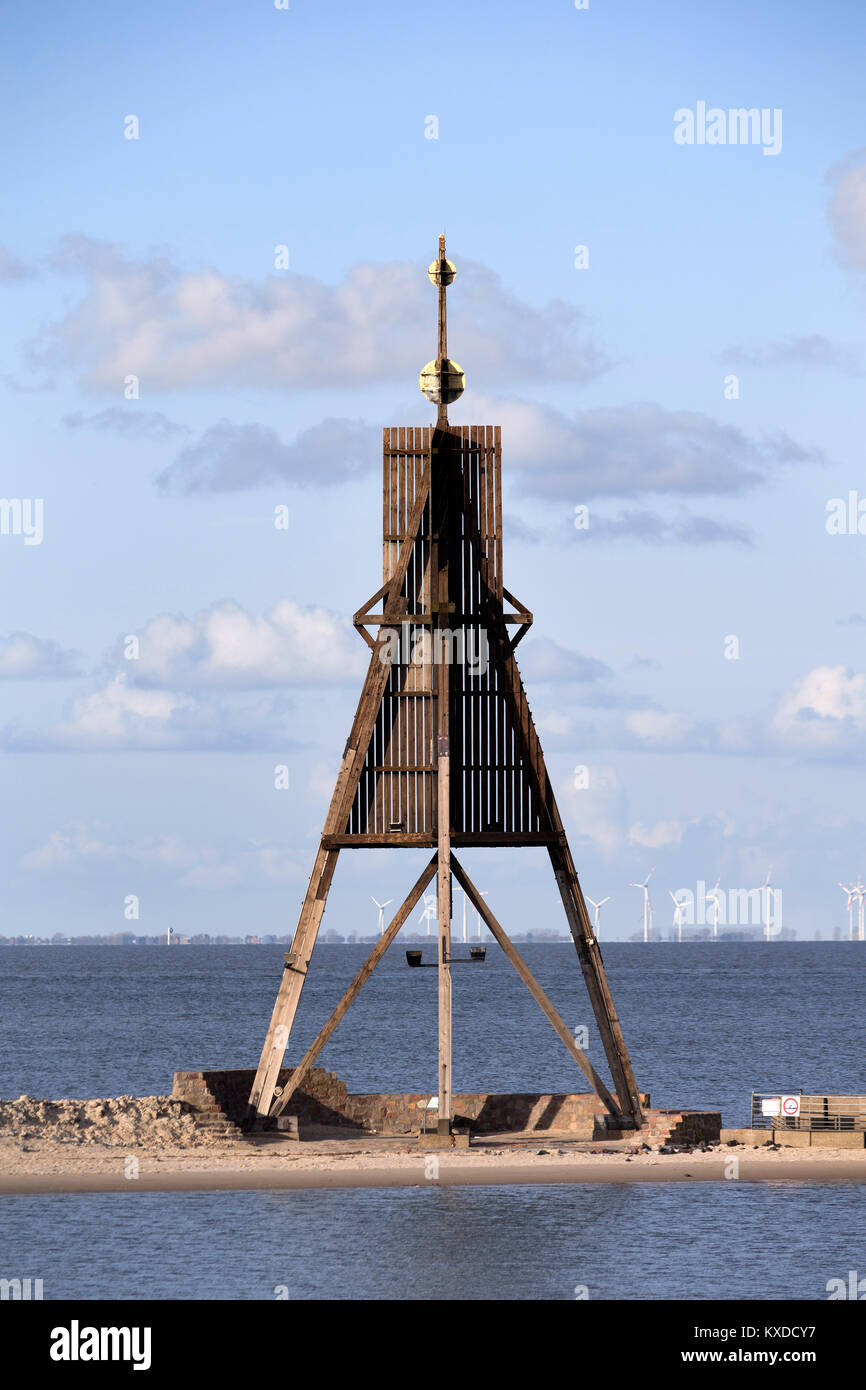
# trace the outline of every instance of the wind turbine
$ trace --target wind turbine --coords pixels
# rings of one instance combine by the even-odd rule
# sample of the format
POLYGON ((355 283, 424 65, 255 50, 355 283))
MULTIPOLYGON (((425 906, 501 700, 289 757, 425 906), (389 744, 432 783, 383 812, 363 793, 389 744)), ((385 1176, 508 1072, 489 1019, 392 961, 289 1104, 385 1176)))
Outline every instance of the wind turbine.
POLYGON ((718 928, 720 912, 720 897, 719 892, 720 876, 716 882, 712 890, 706 896, 707 900, 712 903, 712 938, 715 942, 719 939, 718 932, 718 928))
POLYGON ((652 929, 652 909, 650 901, 648 885, 649 880, 654 872, 653 867, 642 883, 630 883, 629 886, 633 886, 643 891, 644 895, 643 928, 643 941, 647 942, 651 939, 652 929))
POLYGON ((390 904, 393 900, 389 899, 383 903, 379 903, 373 896, 371 899, 378 908, 378 930, 381 937, 384 933, 385 926, 384 919, 384 908, 390 904))
POLYGON ((866 940, 866 931, 864 931, 864 898, 866 898, 866 889, 863 885, 860 877, 858 874, 858 880, 854 890, 858 900, 858 934, 857 938, 860 942, 866 940))
MULTIPOLYGON (((481 916, 477 907, 475 908, 476 916, 476 936, 477 940, 481 941, 481 916)), ((479 890, 479 896, 483 897, 488 895, 489 890, 479 890)))
MULTIPOLYGON (((839 881, 838 885, 847 895, 847 909, 849 924, 849 940, 854 940, 853 907, 853 903, 856 896, 858 897, 857 888, 853 886, 847 886, 839 881)), ((862 895, 860 898, 860 907, 862 913, 862 895)))
POLYGON ((427 926, 427 936, 431 936, 431 931, 430 922, 437 919, 437 900, 435 894, 424 894, 424 910, 419 917, 418 922, 426 922, 427 926))
POLYGON ((776 896, 775 892, 770 886, 770 879, 773 865, 771 864, 764 882, 758 890, 760 896, 761 916, 764 928, 764 940, 768 942, 771 940, 770 923, 770 900, 776 896))
POLYGON ((680 902, 674 893, 669 891, 669 895, 674 903, 675 909, 673 923, 674 929, 677 934, 678 943, 682 943, 683 937, 682 933, 683 919, 685 904, 680 902))
POLYGON ((596 939, 599 935, 599 925, 600 907, 605 903, 610 900, 610 894, 598 902, 587 897, 587 901, 591 903, 595 910, 594 915, 594 928, 596 939))

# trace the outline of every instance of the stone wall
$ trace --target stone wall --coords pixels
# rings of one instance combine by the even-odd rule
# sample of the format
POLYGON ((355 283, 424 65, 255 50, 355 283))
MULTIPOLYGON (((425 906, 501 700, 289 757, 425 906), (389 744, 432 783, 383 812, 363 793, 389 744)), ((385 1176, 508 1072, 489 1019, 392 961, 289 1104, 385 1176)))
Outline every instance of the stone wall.
MULTIPOLYGON (((349 1094, 345 1085, 334 1074, 321 1069, 312 1069, 288 1106, 287 1113, 298 1117, 300 1124, 335 1126, 393 1135, 418 1133, 431 1093, 397 1093, 349 1094)), ((577 1138, 592 1139, 597 1131, 596 1116, 601 1104, 594 1093, 581 1094, 497 1093, 466 1093, 453 1095, 454 1121, 466 1121, 473 1133, 556 1130, 566 1132, 577 1138)), ((235 1124, 243 1122, 255 1073, 246 1069, 225 1071, 176 1072, 172 1095, 202 1114, 220 1113, 235 1124)), ((293 1069, 281 1070, 277 1084, 285 1085, 293 1069)), ((642 1105, 649 1105, 649 1096, 642 1095, 642 1105)))

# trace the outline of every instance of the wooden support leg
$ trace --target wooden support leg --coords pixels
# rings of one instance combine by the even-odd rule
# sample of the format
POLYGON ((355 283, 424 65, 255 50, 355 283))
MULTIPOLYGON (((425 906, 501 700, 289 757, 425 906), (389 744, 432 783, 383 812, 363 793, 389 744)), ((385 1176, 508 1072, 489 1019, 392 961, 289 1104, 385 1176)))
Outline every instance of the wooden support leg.
POLYGON ((247 1123, 258 1123, 268 1115, 288 1042, 339 852, 319 847, 292 946, 289 960, 287 960, 249 1100, 247 1123))
POLYGON ((619 1116, 621 1111, 586 1055, 578 1046, 562 1018, 467 875, 453 853, 451 861, 454 875, 479 912, 489 929, 565 1045, 570 1053, 611 1115, 619 1116))
POLYGON ((283 1112, 294 1094, 300 1086, 320 1053, 327 1043, 370 975, 395 938, 436 873, 437 858, 434 854, 387 928, 298 1065, 293 1072, 282 1093, 272 1109, 271 1114, 273 1118, 283 1112))
POLYGON ((438 765, 438 797, 439 817, 437 864, 438 966, 438 1130, 440 1134, 450 1134, 453 1117, 452 1096, 452 1000, 450 967, 451 959, 451 869, 449 811, 450 805, 448 736, 439 739, 438 765))
POLYGON ((607 981, 600 950, 594 933, 568 846, 550 845, 549 853, 599 1031, 623 1114, 631 1116, 638 1127, 643 1123, 640 1099, 622 1031, 607 981))

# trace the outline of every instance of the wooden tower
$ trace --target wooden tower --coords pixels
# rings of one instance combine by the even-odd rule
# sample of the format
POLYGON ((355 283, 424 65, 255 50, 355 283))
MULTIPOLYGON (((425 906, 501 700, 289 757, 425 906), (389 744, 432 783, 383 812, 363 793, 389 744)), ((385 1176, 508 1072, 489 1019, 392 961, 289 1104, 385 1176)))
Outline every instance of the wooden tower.
POLYGON ((436 426, 384 429, 383 585, 354 616, 354 624, 371 649, 370 662, 251 1092, 248 1121, 253 1127, 273 1124, 435 876, 438 908, 438 1110, 440 1135, 450 1133, 452 1118, 451 1011, 451 881, 453 875, 538 1002, 616 1125, 641 1125, 640 1097, 514 654, 533 617, 503 584, 500 437, 499 426, 449 426, 447 408, 464 390, 464 372, 447 356, 446 289, 457 273, 445 255, 444 235, 428 274, 438 292, 438 353, 420 374, 421 391, 437 408, 436 426), (454 851, 469 847, 547 847, 604 1047, 615 1095, 608 1089, 465 872, 454 851), (372 846, 430 848, 433 855, 342 999, 281 1091, 277 1083, 340 850, 372 846))

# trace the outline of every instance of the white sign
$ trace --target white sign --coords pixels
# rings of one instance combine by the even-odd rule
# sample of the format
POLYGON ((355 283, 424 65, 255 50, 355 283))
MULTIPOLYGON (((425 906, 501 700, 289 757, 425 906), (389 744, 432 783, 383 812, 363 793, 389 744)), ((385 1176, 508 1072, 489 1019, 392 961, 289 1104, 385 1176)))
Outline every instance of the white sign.
POLYGON ((798 1116, 800 1112, 800 1100, 799 1096, 788 1095, 781 1097, 781 1111, 782 1115, 789 1118, 798 1116))
POLYGON ((762 1099, 761 1106, 761 1113, 765 1116, 774 1116, 780 1113, 781 1097, 773 1097, 768 1099, 762 1099))

